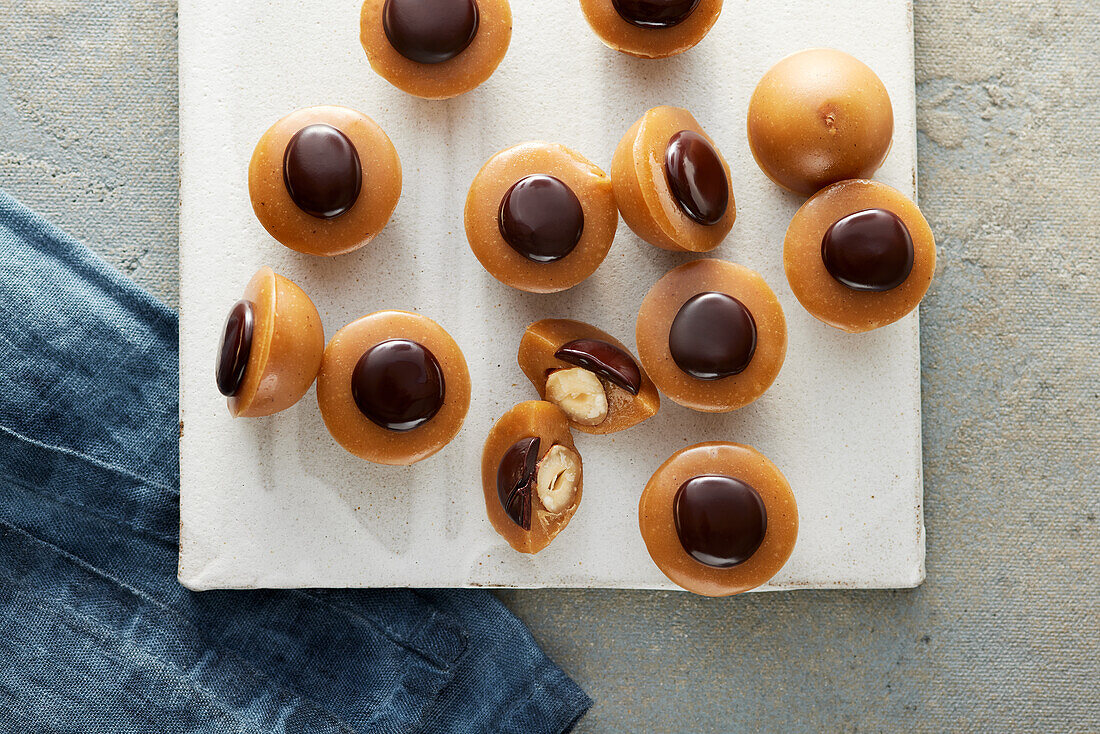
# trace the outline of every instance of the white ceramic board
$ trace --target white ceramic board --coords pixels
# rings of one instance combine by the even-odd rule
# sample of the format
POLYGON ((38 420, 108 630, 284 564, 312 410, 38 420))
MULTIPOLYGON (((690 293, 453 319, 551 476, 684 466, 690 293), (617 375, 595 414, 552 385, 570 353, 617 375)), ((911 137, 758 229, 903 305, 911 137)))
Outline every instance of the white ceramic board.
POLYGON ((905 0, 728 0, 716 27, 697 48, 673 59, 645 62, 610 51, 590 31, 575 0, 515 0, 512 46, 495 75, 479 89, 449 102, 423 101, 401 93, 372 72, 359 45, 357 0, 181 0, 179 8, 181 176, 181 581, 193 590, 226 587, 459 586, 674 588, 650 560, 637 527, 637 501, 648 477, 669 454, 699 440, 732 440, 757 446, 786 473, 798 500, 801 530, 792 558, 767 589, 912 587, 924 578, 918 332, 916 315, 873 333, 852 337, 820 324, 797 304, 782 273, 781 248, 786 225, 802 200, 778 191, 755 166, 744 135, 747 103, 757 79, 779 58, 808 46, 832 46, 857 55, 881 75, 895 104, 896 139, 879 179, 915 195, 915 112, 910 3, 905 0), (486 158, 506 146, 532 138, 561 142, 607 168, 622 132, 646 109, 660 103, 688 107, 715 140, 731 165, 738 217, 729 238, 711 254, 759 270, 780 297, 790 329, 788 358, 775 385, 753 405, 729 415, 698 415, 665 399, 656 418, 612 437, 576 436, 585 467, 585 499, 568 528, 537 557, 515 553, 495 534, 485 515, 479 468, 482 441, 497 416, 535 392, 516 366, 516 346, 526 324, 543 317, 570 317, 595 323, 633 347, 635 312, 647 289, 666 271, 690 258, 651 248, 622 225, 605 264, 586 282, 560 295, 536 296, 504 287, 483 270, 466 245, 461 217, 468 185, 486 158), (442 323, 465 351, 474 384, 471 408, 461 434, 439 454, 409 469, 370 465, 344 452, 325 431, 312 390, 297 406, 271 418, 231 420, 213 382, 214 355, 225 314, 255 270, 266 264, 300 284, 320 309, 327 335, 360 316, 382 308, 414 309, 442 323), (266 234, 251 211, 246 184, 247 165, 255 143, 267 127, 294 108, 337 103, 366 111, 389 133, 401 157, 405 186, 395 215, 382 235, 360 252, 329 260, 286 250, 266 234))

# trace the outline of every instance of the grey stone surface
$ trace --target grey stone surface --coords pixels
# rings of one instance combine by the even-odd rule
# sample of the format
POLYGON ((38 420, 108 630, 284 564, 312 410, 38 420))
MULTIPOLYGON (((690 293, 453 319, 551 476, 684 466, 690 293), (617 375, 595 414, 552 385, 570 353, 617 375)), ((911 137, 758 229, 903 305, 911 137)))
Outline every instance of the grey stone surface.
MULTIPOLYGON (((915 7, 922 205, 939 238, 940 270, 922 309, 928 582, 905 592, 805 592, 710 600, 669 593, 590 591, 513 591, 500 594, 562 666, 590 691, 597 704, 576 731, 1100 731, 1100 418, 1100 254, 1100 159, 1100 5, 1093 0, 930 0, 915 7)), ((177 299, 176 30, 173 4, 144 0, 108 3, 73 0, 0 0, 0 185, 98 249, 109 260, 173 306, 177 299)))

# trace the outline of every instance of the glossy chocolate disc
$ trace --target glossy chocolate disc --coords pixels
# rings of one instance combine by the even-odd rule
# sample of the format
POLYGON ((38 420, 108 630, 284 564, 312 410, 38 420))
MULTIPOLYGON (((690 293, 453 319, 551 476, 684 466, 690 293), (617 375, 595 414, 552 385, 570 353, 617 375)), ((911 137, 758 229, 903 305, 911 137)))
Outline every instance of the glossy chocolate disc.
POLYGON ((637 395, 641 386, 641 370, 631 355, 616 346, 605 341, 594 339, 577 339, 565 344, 556 351, 555 358, 590 371, 629 392, 633 395, 637 395))
POLYGON ((871 209, 849 215, 834 223, 826 232, 822 241, 822 259, 827 271, 837 281, 854 290, 877 292, 888 291, 902 284, 911 272, 914 260, 914 248, 910 233, 902 220, 891 212, 880 209, 871 209))
POLYGON ((577 196, 565 183, 552 176, 541 174, 527 176, 515 183, 502 198, 498 214, 499 233, 511 248, 533 262, 545 263, 562 259, 571 253, 580 240, 584 225, 584 211, 577 196))
POLYGON ((685 130, 677 133, 671 138, 666 149, 665 164, 666 177, 672 194, 680 208, 693 220, 705 226, 714 225, 721 221, 727 209, 729 200, 729 183, 718 153, 706 138, 692 131, 685 130))
POLYGON ((427 423, 442 407, 445 397, 445 384, 442 370, 435 356, 421 344, 405 339, 391 339, 375 345, 360 358, 352 373, 351 386, 353 400, 364 415, 379 426, 394 431, 409 431, 427 423))
POLYGON ((738 565, 749 559, 763 542, 767 527, 766 507, 758 492, 749 484, 739 479, 723 475, 701 475, 687 480, 678 490, 674 498, 674 521, 677 534, 685 551, 699 562, 712 567, 726 568, 738 565))
POLYGON ((620 16, 629 23, 642 28, 651 29, 669 28, 678 25, 688 18, 698 5, 700 0, 612 0, 613 6, 620 16))
POLYGON ((383 29, 391 45, 398 53, 412 61, 424 64, 435 64, 444 62, 456 57, 470 45, 476 35, 479 23, 479 10, 476 0, 385 0, 382 16, 383 29))
POLYGON ((522 438, 511 446, 504 454, 499 465, 497 476, 497 485, 498 497, 506 513, 510 519, 525 530, 530 530, 533 486, 536 474, 540 444, 540 437, 522 438))
POLYGON ((738 374, 746 369, 751 361, 756 349, 757 333, 755 322, 750 312, 740 301, 724 293, 706 292, 692 297, 680 308, 671 325, 669 335, 669 347, 672 358, 682 371, 698 379, 714 380, 738 374))
POLYGON ((330 219, 345 213, 355 204, 362 186, 362 171, 360 159, 354 145, 343 132, 328 124, 318 123, 301 128, 291 139, 285 150, 283 164, 284 183, 290 197, 301 210, 317 218, 330 219))
POLYGON ((243 382, 251 351, 254 327, 254 305, 246 300, 240 300, 233 305, 226 319, 218 349, 216 365, 216 381, 220 393, 228 397, 235 396, 243 382))

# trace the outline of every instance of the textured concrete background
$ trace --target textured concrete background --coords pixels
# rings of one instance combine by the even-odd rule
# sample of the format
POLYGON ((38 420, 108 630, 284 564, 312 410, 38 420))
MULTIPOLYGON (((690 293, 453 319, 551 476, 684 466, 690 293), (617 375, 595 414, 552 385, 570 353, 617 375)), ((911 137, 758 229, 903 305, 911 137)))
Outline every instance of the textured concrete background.
MULTIPOLYGON (((1100 229, 1100 4, 1092 0, 934 0, 915 4, 921 203, 939 238, 941 269, 922 308, 928 580, 920 589, 902 592, 803 592, 708 600, 670 593, 581 591, 516 591, 499 594, 530 626, 545 648, 598 702, 577 731, 1100 731, 1100 364, 1100 257, 1097 246, 1100 229)), ((177 101, 174 5, 151 0, 88 3, 83 0, 0 0, 0 185, 70 231, 173 306, 177 299, 177 101)))

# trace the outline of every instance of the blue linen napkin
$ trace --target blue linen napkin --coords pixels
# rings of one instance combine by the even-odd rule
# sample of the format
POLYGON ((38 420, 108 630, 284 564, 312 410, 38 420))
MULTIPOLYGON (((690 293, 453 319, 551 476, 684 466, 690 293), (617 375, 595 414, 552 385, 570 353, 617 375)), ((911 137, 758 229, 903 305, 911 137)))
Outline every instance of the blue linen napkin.
POLYGON ((0 191, 0 732, 325 732, 511 732, 527 734, 567 732, 590 705, 589 697, 542 653, 521 623, 486 591, 324 590, 190 592, 177 584, 178 500, 177 316, 72 239, 0 191))

